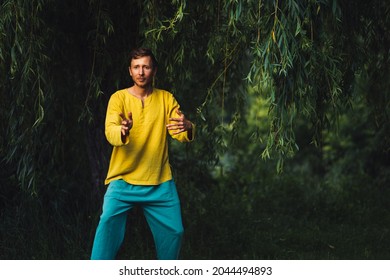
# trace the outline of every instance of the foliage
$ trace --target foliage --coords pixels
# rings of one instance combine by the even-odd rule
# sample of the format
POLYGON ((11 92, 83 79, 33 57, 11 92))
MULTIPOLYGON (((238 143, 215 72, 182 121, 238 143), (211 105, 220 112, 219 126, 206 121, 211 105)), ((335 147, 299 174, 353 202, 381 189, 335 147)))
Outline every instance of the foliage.
MULTIPOLYGON (((218 140, 226 130, 218 128, 227 122, 237 127, 242 119, 245 96, 239 87, 244 79, 261 94, 269 99, 270 126, 262 156, 269 159, 275 151, 279 159, 278 170, 282 169, 283 158, 294 154, 299 148, 296 142, 295 131, 298 118, 302 117, 307 119, 312 128, 310 135, 314 144, 320 147, 323 145, 323 131, 337 126, 338 116, 349 107, 353 97, 354 76, 360 73, 366 73, 368 80, 386 79, 383 75, 388 69, 388 36, 389 6, 379 1, 374 2, 375 9, 365 9, 367 4, 362 0, 350 5, 347 1, 238 1, 234 0, 209 3, 192 3, 185 1, 172 1, 175 8, 166 13, 163 3, 158 4, 164 8, 157 10, 146 10, 149 18, 153 19, 146 22, 145 27, 146 43, 153 46, 155 50, 164 49, 161 57, 166 68, 166 76, 171 77, 172 87, 185 93, 183 100, 189 92, 193 93, 190 99, 196 102, 199 120, 203 127, 212 128, 205 133, 218 140), (380 69, 380 73, 374 78, 370 69, 376 64, 380 69), (376 40, 378 31, 382 35, 380 41, 376 40), (195 59, 198 64, 191 64, 195 59), (380 17, 380 21, 372 20, 380 17), (373 48, 379 52, 372 52, 373 48)), ((384 93, 378 98, 370 99, 384 110, 380 118, 388 120, 388 83, 373 82, 382 87, 379 91, 384 93)), ((223 142, 216 142, 214 146, 220 147, 223 142)))
MULTIPOLYGON (((161 66, 154 84, 174 92, 188 118, 197 123, 197 141, 185 146, 171 143, 171 162, 181 194, 188 238, 183 249, 183 258, 386 258, 388 253, 381 251, 387 244, 389 228, 380 229, 380 216, 388 223, 387 188, 389 177, 389 81, 390 6, 386 1, 306 0, 267 1, 237 0, 199 1, 127 0, 109 1, 3 0, 0 9, 0 158, 0 236, 1 258, 87 258, 98 218, 104 189, 102 185, 108 163, 110 148, 104 137, 103 127, 106 105, 112 92, 129 84, 127 53, 131 48, 142 45, 154 49, 161 66), (353 236, 347 243, 343 236, 353 236), (379 244, 372 243, 379 236, 379 244)), ((120 256, 154 258, 150 234, 144 246, 131 243, 130 249, 123 249, 120 256)), ((130 221, 133 235, 141 239, 148 231, 139 211, 130 221)))

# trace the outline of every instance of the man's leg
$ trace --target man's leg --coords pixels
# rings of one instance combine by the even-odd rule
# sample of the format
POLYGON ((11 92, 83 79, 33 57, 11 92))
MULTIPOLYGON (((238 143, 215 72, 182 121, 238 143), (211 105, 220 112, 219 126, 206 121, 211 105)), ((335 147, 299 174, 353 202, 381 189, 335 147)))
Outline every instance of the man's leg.
POLYGON ((154 192, 150 196, 154 198, 148 203, 143 205, 144 213, 153 235, 155 241, 158 259, 178 259, 180 251, 183 232, 180 203, 175 184, 173 179, 158 186, 154 187, 154 192))
POLYGON ((123 241, 125 232, 127 213, 133 206, 131 203, 121 200, 120 198, 125 187, 126 187, 127 183, 121 180, 114 181, 109 185, 104 197, 103 208, 99 224, 96 231, 91 257, 92 260, 103 259, 107 260, 110 259, 115 259, 117 253, 123 241))

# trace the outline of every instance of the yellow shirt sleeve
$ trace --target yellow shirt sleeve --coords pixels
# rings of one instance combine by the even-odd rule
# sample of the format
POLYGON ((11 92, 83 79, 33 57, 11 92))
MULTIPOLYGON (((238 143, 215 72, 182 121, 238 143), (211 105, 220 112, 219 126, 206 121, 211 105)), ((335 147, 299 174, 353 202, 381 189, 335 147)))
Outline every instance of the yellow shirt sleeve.
POLYGON ((110 99, 108 104, 105 125, 105 134, 108 141, 112 146, 120 146, 128 144, 129 140, 129 137, 126 137, 126 142, 124 143, 122 142, 121 131, 121 122, 122 120, 119 114, 123 113, 123 101, 118 94, 114 94, 110 99))
MULTIPOLYGON (((174 139, 178 140, 180 142, 190 142, 194 140, 195 132, 195 126, 192 122, 192 136, 191 140, 188 136, 188 132, 184 132, 179 134, 173 135, 174 131, 170 130, 169 131, 170 136, 174 139)), ((178 103, 174 97, 172 96, 169 103, 169 118, 177 118, 180 116, 177 114, 177 110, 180 110, 180 107, 178 103)))

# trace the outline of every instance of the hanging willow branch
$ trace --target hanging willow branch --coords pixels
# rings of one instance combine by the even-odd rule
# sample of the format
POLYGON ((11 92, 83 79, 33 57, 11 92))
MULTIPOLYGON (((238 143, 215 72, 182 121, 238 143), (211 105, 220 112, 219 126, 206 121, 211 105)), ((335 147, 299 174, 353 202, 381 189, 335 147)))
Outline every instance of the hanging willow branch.
POLYGON ((79 118, 80 121, 87 117, 89 124, 93 121, 94 117, 92 112, 90 103, 92 99, 100 98, 98 97, 103 94, 101 83, 102 83, 101 78, 104 69, 101 69, 103 62, 98 65, 98 56, 103 53, 108 40, 108 37, 114 33, 114 28, 110 17, 104 9, 101 0, 89 0, 89 8, 90 12, 93 16, 95 27, 93 30, 89 31, 88 37, 91 41, 92 53, 91 64, 88 78, 86 82, 87 92, 83 111, 79 118))
MULTIPOLYGON (((236 107, 235 111, 225 111, 224 104, 227 99, 236 99, 238 104, 243 104, 239 100, 243 96, 237 92, 238 83, 245 78, 249 87, 255 87, 270 100, 270 129, 262 157, 269 158, 275 152, 279 157, 281 166, 284 157, 294 154, 298 149, 294 133, 295 121, 298 116, 304 116, 311 121, 314 129, 313 142, 321 145, 321 133, 328 123, 332 121, 327 114, 328 107, 333 108, 333 116, 337 119, 337 111, 341 109, 338 105, 342 75, 339 63, 342 55, 332 47, 340 39, 333 30, 339 25, 339 13, 337 1, 249 1, 231 0, 207 5, 207 11, 219 16, 209 19, 206 12, 200 16, 194 5, 185 1, 180 1, 181 6, 186 6, 186 14, 179 8, 168 25, 161 23, 159 27, 151 26, 144 31, 147 36, 152 34, 159 45, 159 49, 169 47, 174 49, 178 46, 186 46, 187 55, 199 46, 207 44, 207 48, 200 48, 195 57, 199 63, 205 63, 207 73, 212 77, 209 84, 205 90, 197 111, 201 119, 209 126, 214 117, 210 117, 210 110, 206 110, 207 106, 211 108, 220 107, 220 123, 223 127, 226 115, 238 116, 244 113, 242 107, 236 107), (222 100, 213 95, 218 85, 222 100), (205 33, 201 26, 209 26, 209 31, 205 33), (234 67, 229 75, 227 68, 234 67), (191 38, 181 33, 192 34, 191 38)), ((168 67, 178 67, 169 65, 169 58, 167 58, 168 67)), ((177 73, 180 80, 181 75, 177 73)))
POLYGON ((7 162, 16 161, 17 165, 16 173, 22 186, 35 192, 36 167, 34 154, 39 152, 37 137, 45 115, 45 101, 50 92, 46 80, 47 74, 46 69, 49 59, 45 53, 47 38, 44 32, 45 28, 41 16, 44 7, 48 1, 40 0, 32 1, 4 1, 1 7, 0 18, 2 38, 0 47, 2 51, 0 56, 4 77, 2 74, 2 95, 6 96, 7 106, 1 106, 7 111, 8 119, 8 125, 5 134, 8 140, 5 147, 6 153, 5 158, 7 162))

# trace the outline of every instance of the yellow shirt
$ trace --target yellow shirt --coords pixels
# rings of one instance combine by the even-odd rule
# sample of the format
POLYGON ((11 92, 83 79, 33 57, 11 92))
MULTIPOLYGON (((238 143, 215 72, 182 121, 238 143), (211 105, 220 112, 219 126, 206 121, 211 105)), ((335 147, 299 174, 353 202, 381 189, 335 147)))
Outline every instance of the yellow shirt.
MULTIPOLYGON (((172 179, 172 175, 168 155, 168 142, 167 135, 172 132, 167 130, 166 125, 171 117, 175 118, 179 117, 176 111, 179 107, 179 105, 171 93, 158 89, 153 89, 153 92, 143 102, 139 99, 132 95, 125 89, 115 92, 111 97, 108 104, 105 125, 105 130, 106 138, 113 147, 109 168, 105 184, 109 184, 111 181, 121 179, 133 185, 157 185, 172 179), (124 144, 121 139, 121 121, 120 112, 127 116, 130 111, 132 113, 133 125, 127 138, 124 144)), ((188 142, 192 140, 195 132, 193 125, 192 139, 189 139, 186 132, 171 136, 181 142, 188 142)))

